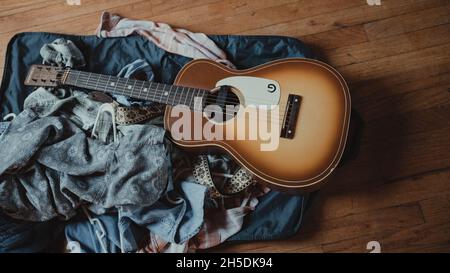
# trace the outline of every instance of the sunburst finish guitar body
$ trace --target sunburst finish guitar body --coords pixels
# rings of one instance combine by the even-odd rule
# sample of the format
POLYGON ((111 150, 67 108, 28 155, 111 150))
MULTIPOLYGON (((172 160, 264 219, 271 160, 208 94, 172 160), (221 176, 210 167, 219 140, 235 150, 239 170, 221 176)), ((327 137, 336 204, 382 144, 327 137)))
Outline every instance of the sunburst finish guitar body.
POLYGON ((274 61, 245 70, 233 70, 215 62, 207 60, 194 60, 184 66, 179 73, 173 85, 152 83, 66 69, 52 68, 37 65, 32 67, 25 83, 31 85, 44 85, 48 86, 69 85, 112 93, 119 93, 133 97, 167 104, 164 120, 165 127, 170 133, 173 142, 181 147, 194 150, 217 149, 230 155, 262 181, 278 189, 293 191, 315 189, 336 168, 343 153, 346 141, 350 118, 351 106, 348 88, 342 76, 334 69, 328 65, 314 60, 298 58, 291 58, 274 61), (207 110, 208 106, 217 104, 223 107, 230 102, 237 108, 233 115, 224 114, 218 119, 207 110), (177 105, 184 105, 192 111, 183 116, 190 115, 189 120, 197 120, 196 124, 184 123, 180 131, 174 132, 173 127, 179 127, 180 113, 177 105), (271 132, 270 138, 278 137, 275 141, 262 134, 261 128, 271 132))

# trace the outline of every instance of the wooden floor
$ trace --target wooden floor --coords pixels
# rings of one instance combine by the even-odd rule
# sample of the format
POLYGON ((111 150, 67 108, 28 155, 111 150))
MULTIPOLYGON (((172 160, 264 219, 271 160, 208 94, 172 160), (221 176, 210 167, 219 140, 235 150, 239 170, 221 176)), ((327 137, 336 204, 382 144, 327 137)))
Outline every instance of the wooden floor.
POLYGON ((362 115, 365 125, 358 158, 337 171, 320 194, 306 219, 306 224, 296 237, 288 240, 227 245, 212 249, 216 251, 262 252, 368 252, 365 245, 370 241, 380 241, 382 252, 450 252, 450 0, 381 0, 381 6, 369 6, 365 0, 246 0, 157 1, 81 0, 81 6, 69 6, 62 0, 0 0, 0 51, 2 68, 7 42, 15 33, 25 31, 43 31, 82 34, 91 34, 96 27, 101 11, 106 10, 119 13, 125 16, 162 22, 200 32, 215 34, 272 34, 293 36, 308 42, 321 57, 340 70, 350 85, 354 108, 362 115))

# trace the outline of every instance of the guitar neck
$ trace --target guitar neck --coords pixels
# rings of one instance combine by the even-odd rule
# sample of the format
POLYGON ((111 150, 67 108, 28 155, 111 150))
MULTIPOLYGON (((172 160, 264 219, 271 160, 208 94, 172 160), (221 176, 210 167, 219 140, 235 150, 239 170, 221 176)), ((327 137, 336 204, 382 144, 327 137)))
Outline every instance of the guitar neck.
POLYGON ((68 70, 63 84, 67 85, 109 93, 128 96, 134 98, 175 106, 176 105, 185 105, 194 110, 201 109, 199 104, 209 91, 204 89, 193 88, 139 80, 124 78, 74 70, 68 70))

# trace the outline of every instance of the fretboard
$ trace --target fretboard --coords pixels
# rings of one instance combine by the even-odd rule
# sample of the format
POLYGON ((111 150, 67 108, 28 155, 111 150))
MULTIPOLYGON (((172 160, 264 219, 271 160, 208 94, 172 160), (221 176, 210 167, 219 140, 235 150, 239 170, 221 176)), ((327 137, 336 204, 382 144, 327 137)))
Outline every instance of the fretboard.
POLYGON ((209 91, 205 89, 201 89, 165 84, 124 78, 74 70, 69 70, 64 82, 64 84, 92 90, 101 91, 108 93, 128 96, 134 98, 171 105, 185 105, 194 110, 201 110, 203 98, 206 96, 209 91))

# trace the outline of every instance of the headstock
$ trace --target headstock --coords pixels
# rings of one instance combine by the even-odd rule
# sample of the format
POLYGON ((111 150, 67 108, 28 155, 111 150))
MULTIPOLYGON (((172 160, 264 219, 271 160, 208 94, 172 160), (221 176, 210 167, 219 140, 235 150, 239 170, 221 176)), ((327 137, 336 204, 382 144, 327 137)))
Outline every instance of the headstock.
POLYGON ((70 69, 66 69, 59 67, 44 65, 32 65, 25 80, 25 85, 40 86, 51 87, 55 87, 63 85, 70 69))

